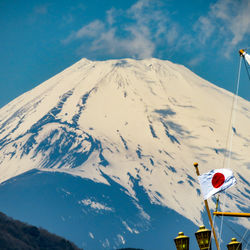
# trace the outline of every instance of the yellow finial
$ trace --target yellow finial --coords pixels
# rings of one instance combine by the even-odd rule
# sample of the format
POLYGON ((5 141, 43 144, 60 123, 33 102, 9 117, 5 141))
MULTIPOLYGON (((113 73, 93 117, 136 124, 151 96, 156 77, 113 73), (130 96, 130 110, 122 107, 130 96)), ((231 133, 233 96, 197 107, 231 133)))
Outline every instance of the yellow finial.
POLYGON ((244 56, 244 55, 246 52, 242 49, 240 49, 239 52, 240 56, 244 56))
POLYGON ((199 172, 198 163, 196 162, 194 163, 193 164, 193 165, 195 168, 197 176, 201 175, 200 174, 199 172))

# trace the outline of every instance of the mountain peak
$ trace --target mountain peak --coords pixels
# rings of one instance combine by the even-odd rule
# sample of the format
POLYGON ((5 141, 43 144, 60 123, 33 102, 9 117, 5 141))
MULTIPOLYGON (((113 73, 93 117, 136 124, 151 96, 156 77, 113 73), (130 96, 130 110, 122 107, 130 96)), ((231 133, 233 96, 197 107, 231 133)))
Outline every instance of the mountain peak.
MULTIPOLYGON (((182 66, 166 61, 153 58, 141 60, 125 59, 102 61, 93 61, 83 58, 82 60, 11 102, 0 110, 0 178, 2 182, 29 170, 37 168, 47 171, 55 171, 64 172, 93 180, 100 183, 109 184, 104 174, 125 188, 126 192, 136 199, 136 194, 131 177, 137 179, 153 203, 169 207, 184 215, 195 223, 201 223, 201 215, 202 199, 192 162, 198 160, 201 164, 203 172, 222 165, 228 154, 226 142, 228 125, 230 118, 232 94, 209 83, 182 66)), ((250 103, 240 98, 237 123, 237 131, 232 152, 231 167, 237 173, 237 167, 241 164, 241 175, 248 174, 249 125, 250 103)), ((238 209, 237 202, 248 202, 242 193, 243 188, 240 184, 236 189, 241 194, 237 197, 230 197, 234 202, 233 208, 238 209)), ((239 184, 245 181, 239 177, 239 184)))

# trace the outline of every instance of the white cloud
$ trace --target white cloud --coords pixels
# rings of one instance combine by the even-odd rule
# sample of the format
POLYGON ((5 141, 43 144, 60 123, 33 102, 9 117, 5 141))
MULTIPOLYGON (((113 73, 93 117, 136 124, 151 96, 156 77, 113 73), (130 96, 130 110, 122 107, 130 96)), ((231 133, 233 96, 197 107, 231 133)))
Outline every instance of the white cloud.
POLYGON ((205 58, 201 55, 198 56, 193 58, 188 62, 188 65, 193 66, 195 66, 201 63, 204 59, 205 58))
POLYGON ((34 10, 34 14, 37 14, 44 15, 48 13, 48 9, 49 5, 47 4, 43 5, 40 5, 35 7, 34 10))
POLYGON ((178 38, 179 34, 177 25, 172 25, 172 27, 167 31, 166 36, 167 41, 169 45, 173 45, 178 38))
POLYGON ((167 12, 163 12, 160 8, 160 2, 155 0, 152 4, 152 1, 146 0, 139 0, 138 2, 133 5, 132 5, 130 9, 128 9, 127 13, 130 18, 135 20, 136 24, 133 26, 136 27, 138 31, 142 32, 144 35, 157 43, 157 39, 161 36, 165 36, 165 35, 168 30, 168 25, 170 28, 172 24, 174 25, 168 18, 168 14, 167 12))
POLYGON ((32 11, 28 17, 28 22, 32 23, 36 22, 39 18, 45 18, 43 17, 49 13, 49 6, 50 8, 51 4, 44 4, 42 5, 38 5, 33 8, 32 11))
POLYGON ((164 40, 170 44, 176 39, 178 35, 176 27, 171 29, 170 27, 167 33, 167 21, 168 23, 167 15, 160 9, 158 1, 140 0, 126 10, 119 10, 112 8, 106 12, 106 19, 103 21, 95 20, 88 24, 83 26, 77 31, 71 33, 67 38, 62 41, 65 45, 76 40, 81 41, 82 45, 78 48, 77 53, 86 56, 86 53, 98 54, 102 53, 109 56, 118 57, 148 58, 153 56, 158 43, 162 42, 164 40), (120 17, 128 21, 121 24, 117 21, 120 17), (86 41, 89 41, 88 48, 86 50, 86 41))
POLYGON ((117 10, 114 8, 112 8, 106 12, 107 16, 107 20, 108 24, 112 26, 115 22, 115 19, 117 15, 116 12, 117 14, 117 10))
POLYGON ((73 22, 74 20, 74 18, 72 14, 69 14, 62 17, 63 20, 62 25, 69 24, 73 22))
MULTIPOLYGON (((106 18, 103 20, 93 20, 70 34, 67 38, 62 41, 65 45, 77 41, 78 46, 77 53, 81 56, 98 58, 100 56, 103 58, 111 57, 115 58, 122 57, 147 58, 159 55, 168 56, 175 51, 182 49, 183 53, 190 53, 195 51, 204 55, 206 48, 215 49, 219 46, 223 49, 224 55, 229 54, 236 47, 247 41, 250 33, 250 1, 246 0, 219 0, 215 1, 210 5, 206 15, 200 16, 195 24, 189 28, 187 24, 179 23, 175 13, 169 13, 163 0, 139 0, 126 10, 118 9, 113 7, 106 12, 106 18)), ((197 59, 189 61, 193 65, 197 64, 197 59)))
POLYGON ((140 29, 134 26, 135 27, 128 27, 127 30, 131 32, 132 36, 132 37, 129 41, 125 41, 124 46, 131 56, 132 55, 133 57, 142 58, 147 58, 152 57, 155 47, 154 43, 150 40, 149 35, 150 37, 150 32, 147 27, 140 27, 140 29))
POLYGON ((96 37, 104 30, 104 26, 106 26, 101 22, 102 21, 96 20, 83 27, 75 33, 75 38, 78 39, 84 37, 96 37))
POLYGON ((211 36, 214 31, 215 28, 210 19, 210 18, 201 16, 203 17, 201 17, 199 18, 197 23, 194 26, 194 30, 198 32, 198 39, 200 43, 205 44, 206 42, 211 36))
POLYGON ((230 27, 232 32, 234 36, 232 41, 232 45, 235 45, 241 41, 242 41, 245 35, 249 35, 250 33, 250 2, 248 1, 247 1, 246 5, 246 9, 243 5, 240 12, 235 18, 233 22, 231 23, 230 27))
POLYGON ((203 44, 210 42, 212 38, 216 38, 216 44, 220 43, 222 47, 229 51, 233 49, 242 42, 244 42, 244 39, 250 35, 250 0, 237 0, 239 1, 231 0, 219 0, 211 5, 208 14, 199 18, 198 22, 194 26, 194 30, 198 32, 199 41, 203 44))
POLYGON ((84 26, 77 31, 76 32, 72 32, 66 39, 62 40, 63 45, 64 44, 67 44, 75 40, 88 37, 91 38, 95 38, 99 36, 103 32, 105 28, 105 24, 102 22, 98 20, 96 20, 84 26))

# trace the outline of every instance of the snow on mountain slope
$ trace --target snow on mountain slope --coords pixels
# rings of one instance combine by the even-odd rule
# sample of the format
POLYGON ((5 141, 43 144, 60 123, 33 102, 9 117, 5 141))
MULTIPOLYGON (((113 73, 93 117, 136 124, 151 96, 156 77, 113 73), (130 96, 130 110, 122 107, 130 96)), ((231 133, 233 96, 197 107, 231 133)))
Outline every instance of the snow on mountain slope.
MULTIPOLYGON (((138 61, 130 59, 102 61, 82 60, 30 91, 17 98, 0 110, 0 181, 3 182, 13 177, 35 168, 42 170, 64 172, 109 185, 104 174, 126 189, 126 193, 137 200, 131 176, 138 181, 153 203, 171 208, 198 224, 202 223, 201 210, 203 206, 198 182, 192 165, 194 161, 199 161, 201 173, 216 168, 222 168, 228 148, 227 141, 233 95, 202 79, 183 66, 156 59, 150 59, 138 61)), ((249 207, 249 183, 245 178, 249 175, 250 161, 249 157, 250 139, 250 103, 239 98, 236 114, 236 125, 230 129, 234 134, 233 138, 232 157, 229 167, 235 172, 238 184, 229 190, 225 208, 236 211, 242 211, 249 207)))

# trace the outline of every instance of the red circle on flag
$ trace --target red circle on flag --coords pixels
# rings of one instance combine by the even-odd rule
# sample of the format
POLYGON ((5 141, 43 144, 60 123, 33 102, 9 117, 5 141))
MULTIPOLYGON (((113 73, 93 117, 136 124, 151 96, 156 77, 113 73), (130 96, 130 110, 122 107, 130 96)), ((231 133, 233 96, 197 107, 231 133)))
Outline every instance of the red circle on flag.
POLYGON ((212 179, 212 184, 214 188, 218 188, 222 186, 224 184, 225 180, 225 176, 221 173, 217 172, 218 173, 215 173, 212 179))

